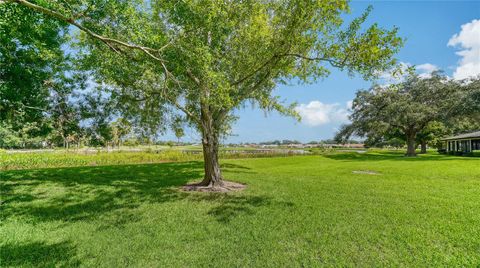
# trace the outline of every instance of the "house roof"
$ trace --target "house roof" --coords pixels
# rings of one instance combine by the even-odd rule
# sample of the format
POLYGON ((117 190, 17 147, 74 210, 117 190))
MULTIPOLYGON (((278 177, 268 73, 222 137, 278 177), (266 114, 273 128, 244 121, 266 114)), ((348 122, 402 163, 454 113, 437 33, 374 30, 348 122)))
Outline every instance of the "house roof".
POLYGON ((465 139, 476 138, 480 138, 480 131, 476 131, 476 132, 467 133, 454 136, 443 138, 443 140, 454 140, 465 139))

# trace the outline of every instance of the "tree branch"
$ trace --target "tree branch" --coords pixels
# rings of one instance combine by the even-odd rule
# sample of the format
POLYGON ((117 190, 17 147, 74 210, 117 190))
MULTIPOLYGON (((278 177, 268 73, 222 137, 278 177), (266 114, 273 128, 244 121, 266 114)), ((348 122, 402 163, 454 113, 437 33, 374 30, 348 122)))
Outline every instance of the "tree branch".
POLYGON ((23 108, 29 109, 42 111, 46 112, 46 110, 42 108, 30 106, 22 104, 21 104, 23 108))
POLYGON ((242 78, 238 80, 231 83, 231 86, 235 86, 240 84, 254 75, 259 71, 265 67, 272 61, 279 56, 275 55, 273 55, 272 57, 260 66, 242 78))
POLYGON ((235 86, 241 83, 250 78, 254 75, 259 71, 264 68, 274 60, 280 58, 290 56, 312 61, 324 61, 329 63, 334 67, 341 68, 345 67, 346 60, 348 59, 348 55, 341 61, 337 61, 333 59, 322 57, 310 57, 306 56, 296 53, 284 53, 282 54, 276 54, 274 55, 264 63, 242 78, 235 81, 230 84, 233 86, 235 86))
POLYGON ((187 69, 186 72, 187 76, 198 86, 201 86, 201 83, 199 79, 194 75, 190 69, 187 69))
POLYGON ((339 68, 341 68, 345 66, 345 64, 347 57, 345 57, 345 59, 341 61, 337 61, 333 59, 322 57, 310 57, 306 56, 296 53, 285 53, 287 54, 278 55, 281 57, 287 56, 291 56, 307 60, 314 61, 324 61, 329 63, 333 66, 339 68))
POLYGON ((164 98, 168 101, 174 106, 181 111, 185 113, 185 115, 194 121, 198 123, 200 122, 196 116, 190 111, 186 108, 178 103, 179 102, 175 100, 170 98, 165 94, 164 93, 159 91, 154 91, 156 92, 150 92, 149 94, 142 98, 137 98, 127 95, 120 95, 133 101, 140 102, 145 101, 152 97, 153 95, 157 95, 164 98))
POLYGON ((161 62, 163 66, 166 61, 151 53, 158 53, 165 49, 170 43, 166 44, 166 45, 159 49, 155 49, 148 47, 132 44, 116 39, 103 36, 94 32, 74 20, 76 19, 67 17, 56 11, 37 5, 26 0, 3 0, 3 2, 13 2, 23 6, 27 7, 36 11, 55 18, 68 23, 76 27, 90 36, 103 42, 113 50, 118 53, 119 51, 113 46, 116 45, 132 49, 141 51, 151 58, 161 62))

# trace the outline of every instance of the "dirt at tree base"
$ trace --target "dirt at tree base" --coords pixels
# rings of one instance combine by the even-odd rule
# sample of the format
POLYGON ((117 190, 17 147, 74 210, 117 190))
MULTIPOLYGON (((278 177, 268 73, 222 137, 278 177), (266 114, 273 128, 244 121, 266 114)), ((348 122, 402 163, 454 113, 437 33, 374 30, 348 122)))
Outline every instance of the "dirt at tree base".
POLYGON ((190 192, 192 191, 199 192, 218 192, 223 193, 241 191, 245 189, 247 185, 239 183, 228 181, 223 181, 223 186, 202 186, 197 183, 189 184, 182 186, 180 190, 190 192))

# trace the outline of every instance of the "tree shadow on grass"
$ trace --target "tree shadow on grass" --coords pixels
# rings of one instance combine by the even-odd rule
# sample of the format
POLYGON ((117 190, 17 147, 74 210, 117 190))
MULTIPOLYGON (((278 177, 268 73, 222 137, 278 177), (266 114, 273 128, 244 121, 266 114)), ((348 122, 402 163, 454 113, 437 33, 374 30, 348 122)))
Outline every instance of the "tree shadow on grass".
POLYGON ((75 254, 75 248, 67 242, 63 242, 55 244, 48 244, 37 242, 32 242, 32 243, 16 245, 17 244, 8 244, 0 246, 0 267, 19 267, 17 266, 25 267, 75 267, 80 265, 80 261, 74 258, 75 254))
MULTIPOLYGON (((33 224, 56 221, 55 229, 79 221, 93 221, 97 231, 113 228, 122 228, 133 222, 141 221, 142 215, 137 208, 144 204, 173 202, 181 200, 209 202, 208 215, 219 222, 227 224, 238 216, 255 216, 261 206, 276 206, 280 209, 288 209, 294 207, 293 203, 279 201, 268 196, 250 194, 246 192, 226 194, 222 193, 187 193, 179 190, 179 186, 201 178, 203 174, 203 162, 187 162, 183 163, 170 163, 139 165, 84 167, 6 171, 0 173, 0 222, 11 220, 33 224)), ((76 254, 75 246, 67 241, 59 243, 30 242, 22 244, 13 243, 0 246, 0 266, 52 267, 57 266, 66 267, 82 265, 76 254)), ((225 164, 222 169, 229 172, 248 171, 249 168, 232 164, 225 164)))
POLYGON ((221 166, 222 172, 227 172, 247 174, 254 174, 257 172, 251 171, 251 168, 236 164, 228 163, 222 163, 221 166))
POLYGON ((242 215, 255 215, 259 207, 267 206, 282 209, 293 209, 295 205, 292 202, 275 200, 274 198, 264 195, 259 196, 255 195, 228 195, 220 193, 207 195, 201 194, 189 197, 191 200, 198 201, 209 201, 216 205, 208 211, 208 215, 212 216, 219 222, 224 223, 228 223, 235 218, 242 215))
POLYGON ((201 162, 186 162, 184 163, 170 163, 143 165, 106 166, 26 170, 2 172, 0 179, 1 193, 2 198, 0 220, 6 219, 10 217, 31 217, 35 221, 50 221, 55 220, 70 221, 85 220, 120 211, 128 216, 128 210, 133 209, 144 203, 171 202, 185 197, 186 193, 177 190, 178 186, 185 184, 190 181, 201 179, 203 166, 201 162))
MULTIPOLYGON (((224 222, 238 214, 253 213, 254 207, 271 204, 272 200, 262 197, 248 195, 212 194, 194 194, 178 191, 178 187, 189 182, 199 180, 203 175, 203 162, 191 162, 136 165, 127 165, 61 168, 7 171, 0 174, 0 194, 1 198, 0 207, 0 221, 15 217, 26 218, 33 223, 37 222, 54 221, 72 222, 83 220, 100 219, 103 227, 113 226, 120 227, 125 224, 139 220, 140 215, 133 210, 146 203, 157 203, 172 202, 187 198, 214 202, 217 207, 209 213, 217 219, 224 222)), ((222 165, 223 170, 230 172, 249 172, 250 168, 235 164, 226 163, 222 165)))
POLYGON ((230 163, 222 163, 221 166, 222 169, 238 169, 247 170, 251 170, 251 168, 236 164, 230 163))
POLYGON ((323 155, 324 157, 335 160, 346 161, 382 161, 386 160, 403 161, 415 162, 424 161, 441 161, 465 159, 466 160, 475 160, 474 158, 462 157, 462 158, 454 156, 437 154, 432 154, 420 155, 420 154, 415 157, 406 157, 403 152, 392 152, 370 153, 362 153, 353 152, 349 153, 339 153, 327 154, 323 155))

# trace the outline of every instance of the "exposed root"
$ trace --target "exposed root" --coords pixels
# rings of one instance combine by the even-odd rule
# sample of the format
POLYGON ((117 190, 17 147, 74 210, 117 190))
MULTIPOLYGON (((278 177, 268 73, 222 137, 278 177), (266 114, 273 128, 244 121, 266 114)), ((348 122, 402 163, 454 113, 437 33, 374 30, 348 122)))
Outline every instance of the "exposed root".
POLYGON ((245 189, 247 185, 243 184, 234 182, 227 181, 223 181, 223 185, 208 185, 206 186, 201 183, 188 184, 181 187, 181 190, 186 191, 207 192, 223 192, 223 193, 227 192, 240 191, 245 189))

